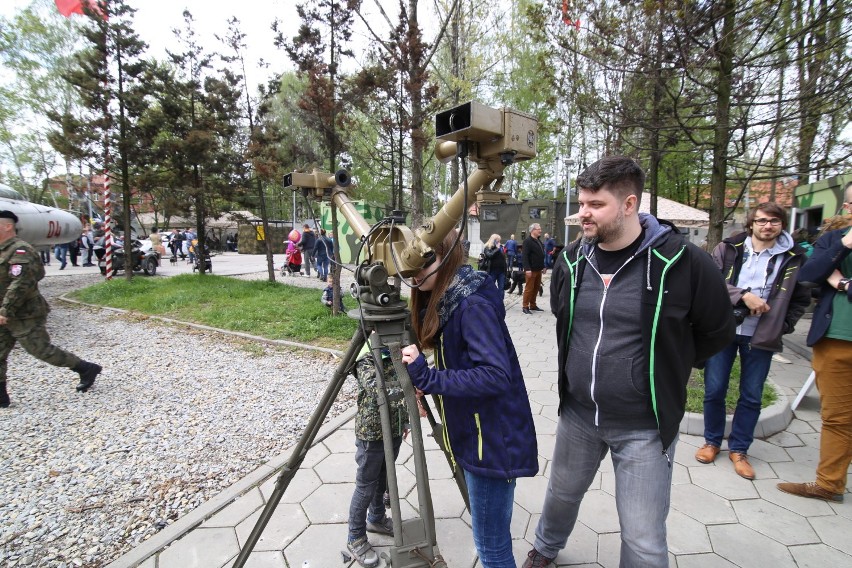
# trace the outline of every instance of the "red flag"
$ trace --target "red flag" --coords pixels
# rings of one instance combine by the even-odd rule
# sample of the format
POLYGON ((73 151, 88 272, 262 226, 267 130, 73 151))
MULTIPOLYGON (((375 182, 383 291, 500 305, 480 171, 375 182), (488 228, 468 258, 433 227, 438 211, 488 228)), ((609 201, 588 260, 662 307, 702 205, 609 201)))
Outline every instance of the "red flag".
POLYGON ((84 6, 88 5, 91 9, 104 16, 102 11, 96 0, 55 0, 55 3, 61 15, 68 17, 75 13, 80 14, 84 14, 84 6))

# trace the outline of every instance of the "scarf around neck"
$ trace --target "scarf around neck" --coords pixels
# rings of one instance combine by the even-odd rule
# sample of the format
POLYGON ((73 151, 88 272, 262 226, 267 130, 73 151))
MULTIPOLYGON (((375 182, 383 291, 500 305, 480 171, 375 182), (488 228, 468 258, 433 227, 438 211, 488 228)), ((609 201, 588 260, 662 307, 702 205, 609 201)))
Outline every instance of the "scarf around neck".
POLYGON ((442 329, 449 319, 453 312, 463 300, 477 291, 481 286, 487 275, 486 273, 474 270, 470 265, 461 265, 438 305, 439 329, 442 329))

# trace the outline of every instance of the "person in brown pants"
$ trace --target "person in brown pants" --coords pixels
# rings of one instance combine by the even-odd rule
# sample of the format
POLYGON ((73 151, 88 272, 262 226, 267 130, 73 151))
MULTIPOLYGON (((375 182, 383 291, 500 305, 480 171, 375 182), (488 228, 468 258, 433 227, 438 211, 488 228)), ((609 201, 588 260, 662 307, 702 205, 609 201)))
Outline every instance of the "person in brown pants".
POLYGON ((535 311, 544 311, 536 305, 536 298, 541 285, 542 276, 546 271, 544 246, 539 239, 542 232, 541 226, 537 223, 532 223, 529 228, 529 234, 523 242, 522 262, 526 278, 526 286, 523 296, 523 313, 530 314, 535 311))
MULTIPOLYGON (((816 241, 812 255, 799 272, 798 279, 802 284, 819 288, 819 297, 806 343, 813 348, 812 365, 816 375, 816 384, 820 397, 822 425, 820 436, 820 455, 815 481, 803 483, 778 483, 777 488, 784 492, 804 497, 840 502, 844 499, 849 468, 852 458, 852 226, 825 233, 816 241)), ((847 215, 852 213, 852 183, 845 188, 844 210, 847 215)))

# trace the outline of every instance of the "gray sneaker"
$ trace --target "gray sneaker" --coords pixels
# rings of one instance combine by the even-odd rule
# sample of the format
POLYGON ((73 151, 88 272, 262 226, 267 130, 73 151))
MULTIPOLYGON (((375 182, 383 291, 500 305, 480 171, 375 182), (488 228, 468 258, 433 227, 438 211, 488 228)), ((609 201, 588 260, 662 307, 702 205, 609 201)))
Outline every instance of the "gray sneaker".
POLYGON ((365 536, 347 544, 347 548, 359 565, 360 565, 366 568, 373 568, 379 565, 379 557, 365 536))
POLYGON ((393 523, 391 517, 385 516, 381 521, 374 523, 367 520, 366 529, 369 532, 392 536, 394 535, 393 528, 393 523))

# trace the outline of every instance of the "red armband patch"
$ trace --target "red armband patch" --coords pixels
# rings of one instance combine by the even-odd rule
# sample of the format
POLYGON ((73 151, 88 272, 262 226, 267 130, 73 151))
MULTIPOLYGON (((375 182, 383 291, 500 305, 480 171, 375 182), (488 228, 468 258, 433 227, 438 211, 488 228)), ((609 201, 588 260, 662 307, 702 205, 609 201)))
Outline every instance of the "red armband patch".
POLYGON ((24 249, 17 249, 15 252, 16 255, 26 255, 27 253, 28 252, 24 249))

